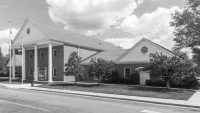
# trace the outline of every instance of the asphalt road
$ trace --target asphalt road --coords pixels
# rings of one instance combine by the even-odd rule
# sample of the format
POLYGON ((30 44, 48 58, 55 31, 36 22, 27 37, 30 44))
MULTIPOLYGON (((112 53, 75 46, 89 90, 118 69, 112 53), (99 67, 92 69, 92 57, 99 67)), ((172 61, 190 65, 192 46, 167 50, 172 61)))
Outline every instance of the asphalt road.
POLYGON ((18 89, 12 89, 8 88, 0 87, 0 113, 49 113, 47 112, 54 113, 200 113, 200 109, 194 109, 178 107, 167 106, 151 104, 134 102, 109 99, 97 98, 92 97, 78 96, 63 94, 52 93, 35 91, 26 90, 18 89))

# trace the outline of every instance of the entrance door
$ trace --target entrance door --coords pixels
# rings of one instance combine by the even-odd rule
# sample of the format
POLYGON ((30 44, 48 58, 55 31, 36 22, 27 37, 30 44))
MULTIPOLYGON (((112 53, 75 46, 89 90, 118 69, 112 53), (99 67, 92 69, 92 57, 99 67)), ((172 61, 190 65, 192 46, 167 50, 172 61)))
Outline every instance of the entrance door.
POLYGON ((149 74, 147 71, 142 71, 141 69, 140 74, 140 84, 146 85, 145 84, 146 80, 149 80, 150 79, 149 74))
POLYGON ((38 72, 39 70, 38 74, 39 72, 39 78, 38 76, 39 79, 37 80, 42 81, 46 81, 47 80, 46 73, 46 68, 39 68, 38 72))

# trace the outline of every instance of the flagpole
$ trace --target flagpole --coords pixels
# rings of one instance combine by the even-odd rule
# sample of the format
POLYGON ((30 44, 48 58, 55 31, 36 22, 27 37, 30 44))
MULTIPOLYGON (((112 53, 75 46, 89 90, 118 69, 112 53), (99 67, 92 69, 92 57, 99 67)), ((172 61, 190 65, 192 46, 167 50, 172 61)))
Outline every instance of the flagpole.
POLYGON ((23 29, 22 30, 22 72, 21 81, 23 85, 23 79, 25 70, 24 72, 24 53, 25 55, 24 51, 25 52, 23 47, 24 45, 23 44, 24 40, 24 36, 23 29))
POLYGON ((10 67, 9 80, 10 85, 12 81, 11 78, 11 66, 12 62, 11 55, 12 51, 11 53, 11 33, 12 35, 11 26, 11 21, 9 21, 10 27, 9 40, 10 49, 9 47, 10 51, 10 67))

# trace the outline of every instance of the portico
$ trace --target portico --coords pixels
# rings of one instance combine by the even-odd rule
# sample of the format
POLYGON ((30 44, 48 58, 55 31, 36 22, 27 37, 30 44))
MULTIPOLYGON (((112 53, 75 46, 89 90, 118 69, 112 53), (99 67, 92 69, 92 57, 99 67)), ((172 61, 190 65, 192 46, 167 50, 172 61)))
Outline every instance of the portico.
MULTIPOLYGON (((34 44, 28 45, 24 45, 24 47, 20 49, 21 48, 13 48, 13 52, 14 50, 18 49, 22 50, 22 74, 23 80, 28 79, 31 77, 34 78, 34 81, 45 81, 52 82, 53 63, 53 47, 62 46, 64 44, 51 41, 45 41, 47 42, 42 42, 34 44)), ((12 64, 13 69, 14 71, 15 67, 15 63, 12 64)), ((15 72, 13 71, 13 77, 15 77, 15 72)), ((13 55, 15 55, 14 52, 13 53, 13 55)), ((14 58, 13 60, 15 60, 14 58)))
MULTIPOLYGON (((34 81, 45 81, 52 82, 53 80, 52 74, 53 72, 53 53, 53 47, 59 46, 63 46, 65 44, 55 41, 51 40, 51 39, 37 28, 33 23, 27 21, 29 20, 27 18, 24 23, 21 27, 21 28, 15 37, 13 41, 12 50, 13 48, 13 55, 15 55, 15 50, 17 49, 22 51, 22 76, 23 80, 27 79, 30 80, 34 78, 34 81)), ((15 78, 15 57, 13 57, 14 62, 12 64, 13 71, 12 72, 13 78, 15 78)))

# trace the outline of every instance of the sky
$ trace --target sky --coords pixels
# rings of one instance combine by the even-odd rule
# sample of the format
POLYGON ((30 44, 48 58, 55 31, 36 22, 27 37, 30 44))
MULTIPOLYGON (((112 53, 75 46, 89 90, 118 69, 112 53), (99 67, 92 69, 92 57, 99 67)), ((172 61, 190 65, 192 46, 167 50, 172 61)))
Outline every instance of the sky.
POLYGON ((10 31, 9 21, 11 21, 12 34, 11 37, 13 39, 20 28, 22 24, 26 18, 48 24, 63 28, 63 29, 72 31, 113 43, 115 45, 123 47, 125 50, 131 47, 141 39, 144 37, 156 43, 169 49, 173 47, 175 42, 173 40, 174 37, 173 32, 174 28, 170 27, 171 15, 175 10, 181 11, 184 7, 186 3, 186 0, 0 0, 0 44, 1 50, 4 54, 8 54, 9 42, 9 29, 10 31))

